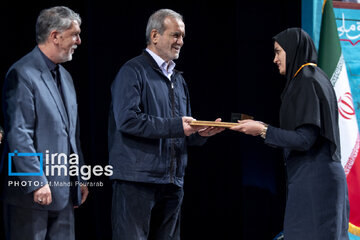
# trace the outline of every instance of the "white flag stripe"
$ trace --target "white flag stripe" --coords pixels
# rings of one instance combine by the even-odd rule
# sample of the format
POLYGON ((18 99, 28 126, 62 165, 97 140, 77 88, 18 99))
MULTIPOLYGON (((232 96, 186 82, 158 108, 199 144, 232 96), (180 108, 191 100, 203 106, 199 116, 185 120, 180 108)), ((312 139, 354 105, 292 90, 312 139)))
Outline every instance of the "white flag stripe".
POLYGON ((358 127, 353 103, 351 93, 346 67, 343 56, 341 55, 338 65, 337 69, 334 75, 335 79, 332 78, 330 82, 335 83, 334 87, 338 101, 339 115, 340 140, 341 144, 341 161, 347 175, 351 168, 358 153, 359 147, 359 140, 358 127))

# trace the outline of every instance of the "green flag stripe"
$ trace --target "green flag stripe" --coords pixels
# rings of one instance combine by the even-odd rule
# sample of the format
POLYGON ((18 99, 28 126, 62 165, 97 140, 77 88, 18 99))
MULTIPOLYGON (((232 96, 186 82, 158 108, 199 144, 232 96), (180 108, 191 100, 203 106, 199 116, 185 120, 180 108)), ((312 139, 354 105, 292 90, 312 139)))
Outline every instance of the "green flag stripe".
POLYGON ((327 0, 325 4, 323 13, 321 26, 319 47, 318 66, 323 69, 330 79, 331 78, 337 67, 339 59, 341 55, 341 48, 337 28, 332 4, 332 0, 327 0))
POLYGON ((343 55, 341 54, 340 58, 339 59, 338 63, 335 70, 332 75, 330 79, 330 81, 335 88, 336 83, 339 79, 340 73, 342 72, 343 66, 345 63, 343 55))

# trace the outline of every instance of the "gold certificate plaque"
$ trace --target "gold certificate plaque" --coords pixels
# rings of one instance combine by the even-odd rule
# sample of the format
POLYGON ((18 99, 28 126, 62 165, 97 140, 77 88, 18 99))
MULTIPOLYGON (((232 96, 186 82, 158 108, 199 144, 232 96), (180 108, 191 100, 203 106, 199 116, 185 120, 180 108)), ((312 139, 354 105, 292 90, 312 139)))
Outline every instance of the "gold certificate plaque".
POLYGON ((208 121, 193 121, 189 124, 192 126, 205 126, 218 127, 229 128, 237 125, 240 123, 224 122, 208 121))
MULTIPOLYGON (((207 121, 195 121, 197 120, 190 122, 190 125, 195 126, 206 126, 217 127, 230 128, 234 126, 236 126, 240 123, 232 122, 225 122, 207 121)), ((238 114, 240 115, 240 119, 238 120, 254 119, 254 117, 246 114, 238 114)))

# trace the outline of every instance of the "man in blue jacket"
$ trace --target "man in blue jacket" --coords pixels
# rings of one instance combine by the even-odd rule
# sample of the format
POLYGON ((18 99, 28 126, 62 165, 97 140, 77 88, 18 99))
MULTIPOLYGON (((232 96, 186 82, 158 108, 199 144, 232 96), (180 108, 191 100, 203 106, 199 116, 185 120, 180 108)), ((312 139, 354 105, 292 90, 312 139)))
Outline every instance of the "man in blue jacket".
POLYGON ((137 240, 142 239, 180 239, 180 212, 183 195, 183 181, 185 169, 187 162, 187 145, 201 145, 205 143, 207 137, 214 135, 224 129, 211 127, 201 129, 190 125, 192 120, 190 105, 188 88, 180 72, 176 71, 174 60, 178 58, 185 34, 185 26, 181 15, 169 9, 161 9, 150 16, 146 30, 147 47, 140 56, 135 57, 122 66, 111 87, 112 101, 109 120, 109 160, 113 168, 112 226, 113 239, 137 240))

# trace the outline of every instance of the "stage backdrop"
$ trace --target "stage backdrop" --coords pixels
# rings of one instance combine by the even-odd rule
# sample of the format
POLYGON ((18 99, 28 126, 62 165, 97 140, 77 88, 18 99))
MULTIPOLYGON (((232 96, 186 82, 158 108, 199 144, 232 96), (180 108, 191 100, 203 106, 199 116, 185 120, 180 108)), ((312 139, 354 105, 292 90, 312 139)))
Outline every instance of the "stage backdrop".
MULTIPOLYGON (((360 54, 360 4, 337 1, 333 1, 334 10, 342 51, 346 65, 352 94, 353 101, 358 123, 360 123, 360 58, 358 57, 360 54)), ((322 13, 323 0, 304 0, 302 3, 302 27, 312 38, 316 46, 318 47, 319 41, 322 13)))
POLYGON ((307 1, 307 0, 302 3, 303 14, 302 12, 302 26, 312 37, 319 48, 319 65, 328 75, 334 85, 335 90, 338 97, 342 163, 344 167, 347 178, 349 192, 350 210, 350 216, 349 235, 351 240, 360 239, 360 210, 358 207, 358 201, 360 197, 358 191, 358 185, 360 177, 359 154, 359 134, 358 127, 360 119, 360 61, 358 57, 360 53, 360 4, 327 0, 324 5, 322 0, 307 1), (329 52, 336 51, 336 46, 341 49, 337 58, 329 52), (334 60, 336 69, 330 69, 334 60), (341 64, 343 67, 344 72, 341 69, 341 64), (335 34, 331 36, 331 31, 335 34), (333 1, 334 8, 331 6, 333 1), (329 28, 333 25, 333 29, 329 28))
POLYGON ((360 4, 356 4, 359 6, 351 5, 358 8, 352 8, 354 9, 338 8, 334 7, 334 11, 342 50, 345 60, 347 68, 349 79, 351 89, 357 117, 359 126, 360 116, 360 57, 359 59, 360 51, 360 4))

